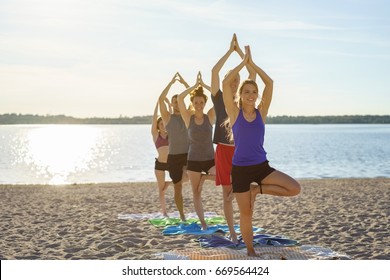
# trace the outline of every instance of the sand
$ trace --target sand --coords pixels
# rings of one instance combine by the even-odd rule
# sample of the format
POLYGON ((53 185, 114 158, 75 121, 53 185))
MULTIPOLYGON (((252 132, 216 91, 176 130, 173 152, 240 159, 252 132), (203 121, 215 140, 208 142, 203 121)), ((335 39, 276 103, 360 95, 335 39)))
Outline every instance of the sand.
MULTIPOLYGON (((182 248, 199 248, 199 244, 193 241, 194 235, 163 236, 160 229, 153 226, 146 220, 130 220, 118 219, 118 214, 143 213, 154 213, 159 211, 157 187, 153 181, 144 183, 93 184, 58 186, 24 185, 0 185, 0 259, 38 259, 42 260, 61 259, 130 259, 135 260, 162 259, 157 253, 182 248)), ((280 234, 299 241, 305 245, 316 245, 331 249, 337 252, 346 254, 355 260, 390 259, 390 179, 333 179, 299 180, 303 188, 301 195, 290 198, 277 197, 265 195, 258 197, 254 214, 254 226, 265 228, 267 233, 280 234)), ((203 194, 204 209, 223 215, 221 187, 215 187, 213 182, 206 182, 203 194)), ((185 212, 193 212, 191 188, 187 183, 184 187, 185 212)), ((168 212, 176 211, 173 199, 173 188, 169 187, 167 195, 168 212)), ((236 202, 234 202, 235 222, 239 223, 239 215, 236 202)))

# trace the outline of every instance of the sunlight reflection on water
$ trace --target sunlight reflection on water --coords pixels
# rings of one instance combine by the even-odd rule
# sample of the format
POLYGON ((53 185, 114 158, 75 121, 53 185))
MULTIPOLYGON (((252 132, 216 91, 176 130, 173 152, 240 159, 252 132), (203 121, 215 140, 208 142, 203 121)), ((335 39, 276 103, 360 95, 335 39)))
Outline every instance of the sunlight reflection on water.
POLYGON ((47 178, 49 184, 64 184, 69 183, 68 177, 73 173, 87 171, 92 168, 97 164, 102 166, 108 163, 104 159, 105 142, 102 138, 102 130, 97 127, 62 125, 64 126, 46 126, 37 128, 29 131, 26 139, 25 148, 18 150, 17 161, 24 161, 38 177, 42 177, 47 178))
MULTIPOLYGON (((2 125, 0 129, 0 184, 72 184, 110 182, 132 182, 155 181, 154 162, 157 153, 150 132, 150 125, 20 125, 8 126, 2 125)), ((271 165, 295 178, 365 178, 390 177, 389 161, 390 155, 389 137, 390 133, 390 125, 268 125, 265 140, 265 147, 271 165)))

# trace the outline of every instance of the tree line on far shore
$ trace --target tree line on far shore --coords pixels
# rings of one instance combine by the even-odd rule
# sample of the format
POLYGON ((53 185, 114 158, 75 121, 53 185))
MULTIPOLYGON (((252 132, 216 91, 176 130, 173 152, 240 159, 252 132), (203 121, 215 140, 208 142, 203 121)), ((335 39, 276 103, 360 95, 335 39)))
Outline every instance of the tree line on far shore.
MULTIPOLYGON (((15 124, 111 124, 151 124, 152 120, 152 115, 145 116, 125 117, 121 116, 117 118, 102 118, 98 117, 88 118, 78 118, 62 115, 47 115, 17 114, 14 113, 10 114, 4 114, 0 115, 0 124, 8 125, 15 124)), ((271 116, 267 117, 267 124, 390 124, 390 115, 345 115, 341 116, 271 116)))

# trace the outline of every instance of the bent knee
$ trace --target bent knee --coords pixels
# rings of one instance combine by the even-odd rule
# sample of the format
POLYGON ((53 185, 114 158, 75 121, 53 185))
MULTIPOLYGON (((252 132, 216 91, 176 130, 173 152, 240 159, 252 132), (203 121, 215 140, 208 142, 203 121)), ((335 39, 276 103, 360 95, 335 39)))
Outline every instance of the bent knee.
POLYGON ((290 189, 289 194, 291 196, 295 196, 299 194, 300 194, 301 190, 301 185, 297 182, 295 182, 290 189))

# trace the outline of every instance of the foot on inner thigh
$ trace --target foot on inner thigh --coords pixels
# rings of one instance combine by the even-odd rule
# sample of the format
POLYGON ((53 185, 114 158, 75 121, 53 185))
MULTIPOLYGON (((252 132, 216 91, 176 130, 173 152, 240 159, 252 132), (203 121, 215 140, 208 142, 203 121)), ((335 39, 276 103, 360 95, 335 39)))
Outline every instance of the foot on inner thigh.
POLYGON ((260 185, 252 185, 250 186, 251 202, 251 208, 253 211, 254 207, 254 203, 256 199, 257 193, 258 195, 261 191, 261 189, 260 185))
POLYGON ((168 187, 170 184, 170 182, 165 182, 163 189, 163 191, 166 191, 168 187))

